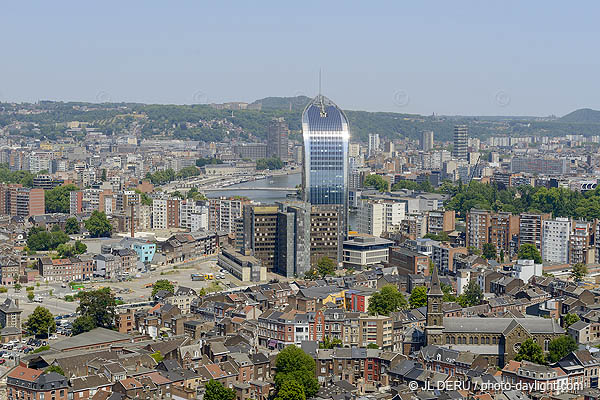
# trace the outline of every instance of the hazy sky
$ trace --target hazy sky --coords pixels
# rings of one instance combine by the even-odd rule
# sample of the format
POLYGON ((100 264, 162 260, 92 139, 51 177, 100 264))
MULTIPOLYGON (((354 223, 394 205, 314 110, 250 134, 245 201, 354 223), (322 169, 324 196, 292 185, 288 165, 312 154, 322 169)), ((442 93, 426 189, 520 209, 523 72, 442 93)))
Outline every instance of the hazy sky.
POLYGON ((58 1, 4 1, 0 13, 0 101, 36 101, 41 99, 95 101, 128 101, 154 103, 181 103, 249 101, 268 96, 316 95, 319 67, 323 69, 323 93, 345 109, 472 115, 562 115, 581 107, 600 108, 600 54, 598 50, 600 2, 507 1, 493 2, 481 1, 265 1, 58 1))

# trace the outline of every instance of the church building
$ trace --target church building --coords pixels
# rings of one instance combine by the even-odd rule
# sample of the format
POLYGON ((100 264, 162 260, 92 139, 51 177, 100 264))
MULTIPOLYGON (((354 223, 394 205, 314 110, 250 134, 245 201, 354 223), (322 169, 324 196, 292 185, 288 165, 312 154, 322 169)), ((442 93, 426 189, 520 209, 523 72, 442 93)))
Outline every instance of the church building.
POLYGON ((470 318, 460 317, 445 318, 442 308, 443 300, 443 293, 441 289, 437 268, 434 268, 427 298, 427 312, 425 332, 427 345, 436 345, 461 351, 469 351, 473 353, 483 355, 490 365, 495 365, 503 367, 508 360, 512 360, 518 352, 521 345, 524 341, 530 338, 539 344, 546 353, 549 349, 549 344, 552 339, 562 336, 566 333, 554 319, 534 317, 530 318, 496 318, 474 317, 470 318))

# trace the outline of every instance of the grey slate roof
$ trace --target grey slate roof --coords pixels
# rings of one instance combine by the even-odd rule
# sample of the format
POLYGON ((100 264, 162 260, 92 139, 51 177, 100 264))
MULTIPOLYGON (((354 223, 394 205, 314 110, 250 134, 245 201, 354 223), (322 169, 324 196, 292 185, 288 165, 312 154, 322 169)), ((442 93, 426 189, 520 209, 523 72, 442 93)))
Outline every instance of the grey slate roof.
POLYGON ((470 318, 454 317, 449 318, 444 318, 444 333, 471 333, 475 332, 488 333, 503 333, 515 323, 519 324, 531 334, 552 333, 564 333, 564 331, 553 319, 539 318, 482 318, 474 317, 470 318))

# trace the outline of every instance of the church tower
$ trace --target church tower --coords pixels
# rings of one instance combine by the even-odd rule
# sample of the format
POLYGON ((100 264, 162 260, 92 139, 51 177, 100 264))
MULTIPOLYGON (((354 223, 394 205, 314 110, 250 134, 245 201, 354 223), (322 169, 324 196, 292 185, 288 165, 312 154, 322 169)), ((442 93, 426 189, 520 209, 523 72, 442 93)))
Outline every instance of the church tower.
POLYGON ((427 345, 442 345, 443 331, 444 327, 443 326, 443 292, 442 292, 438 274, 437 266, 434 266, 430 288, 427 297, 427 312, 425 332, 427 345))

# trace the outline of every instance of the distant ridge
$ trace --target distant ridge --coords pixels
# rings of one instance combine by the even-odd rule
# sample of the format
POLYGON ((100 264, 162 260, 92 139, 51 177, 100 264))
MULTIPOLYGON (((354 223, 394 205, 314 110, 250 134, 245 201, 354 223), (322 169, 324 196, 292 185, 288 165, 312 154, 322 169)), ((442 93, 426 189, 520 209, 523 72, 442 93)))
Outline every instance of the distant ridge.
POLYGON ((290 97, 268 97, 254 101, 251 105, 261 104, 261 110, 289 110, 291 106, 291 111, 303 110, 311 99, 309 97, 301 95, 302 96, 290 97))
POLYGON ((559 119, 560 122, 579 123, 600 123, 600 111, 587 108, 582 108, 584 109, 579 109, 572 112, 564 116, 559 119))

